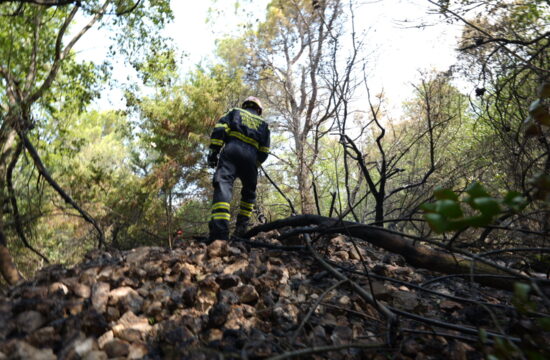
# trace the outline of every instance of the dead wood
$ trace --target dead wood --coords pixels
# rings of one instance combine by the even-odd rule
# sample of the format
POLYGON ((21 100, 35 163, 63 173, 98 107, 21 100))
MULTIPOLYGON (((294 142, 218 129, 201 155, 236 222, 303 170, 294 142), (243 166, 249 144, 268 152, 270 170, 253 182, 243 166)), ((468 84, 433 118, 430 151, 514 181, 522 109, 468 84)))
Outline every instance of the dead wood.
POLYGON ((514 273, 518 278, 510 279, 510 270, 503 269, 497 265, 488 261, 469 257, 450 252, 434 249, 418 242, 376 226, 372 226, 315 215, 301 215, 276 221, 258 226, 250 230, 245 236, 250 237, 254 236, 261 232, 269 231, 286 227, 317 225, 317 233, 342 233, 349 236, 361 239, 386 250, 403 256, 410 265, 417 267, 449 274, 475 274, 494 275, 490 277, 472 276, 473 280, 487 286, 512 291, 515 281, 530 281, 528 277, 518 273, 514 273))

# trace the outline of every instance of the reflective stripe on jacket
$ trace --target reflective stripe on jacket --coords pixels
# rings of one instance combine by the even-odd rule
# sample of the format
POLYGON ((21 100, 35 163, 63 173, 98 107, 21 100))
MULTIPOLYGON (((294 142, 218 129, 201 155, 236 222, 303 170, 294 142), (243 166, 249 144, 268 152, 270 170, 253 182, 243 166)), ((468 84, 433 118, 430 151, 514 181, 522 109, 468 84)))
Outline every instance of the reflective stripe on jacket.
POLYGON ((237 140, 248 144, 256 148, 258 152, 258 162, 263 163, 269 154, 270 138, 270 132, 267 123, 259 116, 249 111, 238 108, 233 108, 219 120, 211 134, 211 138, 210 149, 219 150, 226 142, 237 140))

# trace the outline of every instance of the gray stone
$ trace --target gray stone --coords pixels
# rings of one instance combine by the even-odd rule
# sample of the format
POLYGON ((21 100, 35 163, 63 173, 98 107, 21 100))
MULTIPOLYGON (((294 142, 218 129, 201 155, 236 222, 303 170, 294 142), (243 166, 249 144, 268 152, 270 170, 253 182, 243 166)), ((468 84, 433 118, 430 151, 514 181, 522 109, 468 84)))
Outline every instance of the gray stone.
POLYGON ((46 320, 42 314, 36 311, 31 310, 23 312, 18 315, 16 320, 18 329, 22 332, 28 334, 38 329, 45 324, 46 320))
POLYGON ((240 302, 243 303, 248 304, 253 303, 257 301, 259 297, 258 293, 254 287, 255 286, 249 285, 244 285, 236 289, 236 293, 239 297, 240 302))
POLYGON ((128 343, 124 341, 117 339, 113 339, 105 344, 104 346, 104 350, 110 358, 120 357, 124 357, 128 355, 129 353, 130 347, 128 343))
POLYGON ((102 282, 98 282, 93 285, 92 290, 92 305, 98 312, 102 313, 106 311, 106 307, 109 299, 110 287, 109 283, 102 282))

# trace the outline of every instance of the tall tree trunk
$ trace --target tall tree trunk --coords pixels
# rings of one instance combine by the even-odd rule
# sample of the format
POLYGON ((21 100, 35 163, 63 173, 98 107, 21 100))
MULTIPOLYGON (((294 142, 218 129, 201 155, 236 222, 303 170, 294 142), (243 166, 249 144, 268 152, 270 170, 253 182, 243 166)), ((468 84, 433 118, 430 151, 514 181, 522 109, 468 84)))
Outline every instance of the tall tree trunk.
POLYGON ((15 284, 22 278, 15 265, 12 257, 8 249, 6 238, 4 234, 4 205, 8 202, 6 180, 7 182, 7 167, 9 162, 8 160, 12 155, 16 148, 16 132, 10 128, 5 123, 0 130, 0 214, 0 272, 2 276, 8 284, 15 284))
POLYGON ((299 137, 295 137, 296 141, 297 154, 298 160, 298 166, 296 170, 296 174, 298 183, 298 187, 300 196, 300 202, 302 214, 315 214, 315 204, 314 199, 312 193, 312 181, 310 173, 307 164, 306 153, 304 145, 305 140, 301 141, 299 137))

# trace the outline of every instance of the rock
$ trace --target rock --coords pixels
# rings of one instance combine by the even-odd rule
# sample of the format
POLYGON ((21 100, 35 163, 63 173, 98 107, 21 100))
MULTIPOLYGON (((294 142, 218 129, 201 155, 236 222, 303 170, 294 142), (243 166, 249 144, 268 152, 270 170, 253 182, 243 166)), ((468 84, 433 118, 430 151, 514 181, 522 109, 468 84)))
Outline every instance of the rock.
MULTIPOLYGON (((379 300, 386 301, 391 299, 393 291, 391 287, 387 285, 380 281, 372 281, 372 286, 376 299, 379 300)), ((365 284, 364 287, 366 289, 370 289, 368 284, 365 284)))
POLYGON ((398 308, 410 311, 414 310, 419 304, 418 298, 416 294, 411 292, 401 292, 399 291, 394 294, 393 305, 398 308))
POLYGON ((338 299, 338 304, 342 306, 347 306, 349 305, 351 301, 350 299, 346 294, 338 299))
POLYGON ((26 311, 19 314, 16 319, 17 327, 21 332, 29 334, 38 329, 44 324, 45 324, 46 320, 42 314, 36 311, 29 310, 31 311, 26 311))
POLYGON ((31 360, 56 360, 57 358, 51 349, 47 348, 42 349, 38 349, 27 343, 23 341, 16 341, 14 352, 10 355, 10 359, 31 360))
POLYGON ((220 328, 226 321, 229 313, 231 309, 230 306, 224 303, 217 303, 209 310, 208 315, 208 325, 207 323, 208 328, 220 328))
POLYGON ((140 247, 130 250, 126 255, 126 262, 131 265, 137 266, 141 266, 144 262, 150 258, 153 253, 160 253, 164 251, 164 249, 160 247, 140 247))
POLYGON ((347 261, 349 259, 349 255, 348 251, 340 250, 342 251, 338 251, 334 252, 334 256, 338 257, 339 259, 343 261, 347 261))
POLYGON ((376 264, 372 269, 373 272, 378 275, 384 276, 388 276, 389 274, 387 270, 386 271, 386 266, 382 264, 376 264))
POLYGON ((21 290, 21 296, 22 298, 33 299, 43 299, 47 298, 48 292, 48 287, 46 286, 25 286, 19 290, 21 290))
POLYGON ((148 334, 152 330, 152 326, 149 323, 148 319, 144 317, 136 316, 132 311, 128 311, 121 317, 117 323, 117 325, 121 325, 125 328, 129 328, 137 330, 144 335, 148 334))
POLYGON ((130 343, 134 342, 138 342, 142 340, 141 332, 135 329, 131 328, 126 328, 120 325, 117 325, 112 328, 114 336, 122 340, 126 341, 130 343))
POLYGON ((69 287, 70 290, 76 295, 82 298, 89 298, 91 294, 91 290, 89 286, 80 283, 78 279, 73 277, 74 278, 67 278, 62 280, 62 283, 69 287))
POLYGON ((99 272, 99 268, 97 267, 94 267, 86 269, 80 275, 79 281, 82 283, 87 285, 91 287, 96 283, 97 276, 99 272))
POLYGON ((226 241, 222 240, 216 240, 209 245, 208 245, 207 249, 207 253, 209 258, 219 257, 223 257, 228 255, 228 245, 226 241))
POLYGON ((111 358, 121 357, 125 357, 129 354, 130 348, 129 344, 127 342, 117 339, 113 339, 105 344, 104 346, 104 350, 110 359, 111 358))
POLYGON ((104 315, 104 314, 99 312, 92 308, 89 309, 80 314, 80 327, 87 335, 96 337, 104 333, 108 328, 108 324, 104 315))
POLYGON ((129 310, 135 313, 140 312, 143 305, 144 300, 137 292, 137 291, 129 287, 121 287, 110 291, 109 296, 110 299, 109 302, 110 305, 117 305, 121 306, 125 310, 129 310))
POLYGON ((247 268, 249 264, 249 262, 245 259, 240 259, 225 267, 223 271, 223 274, 234 274, 238 272, 247 268))
POLYGON ((239 298, 233 291, 227 290, 223 290, 218 293, 218 302, 225 303, 229 305, 233 305, 238 303, 239 302, 239 298))
POLYGON ((163 309, 163 304, 159 301, 146 301, 144 305, 144 312, 147 316, 154 317, 161 314, 163 309))
POLYGON ((110 307, 107 307, 105 314, 107 320, 110 321, 116 321, 120 316, 120 312, 117 307, 112 306, 108 306, 110 307))
POLYGON ((254 287, 255 286, 249 285, 244 285, 242 286, 241 286, 236 289, 236 293, 239 298, 239 302, 247 304, 255 303, 258 299, 259 297, 258 293, 254 287))
POLYGON ((98 338, 98 345, 100 349, 103 349, 106 343, 107 343, 114 339, 114 335, 112 330, 109 330, 98 338))
POLYGON ((52 345, 61 340, 61 337, 52 326, 48 326, 39 329, 33 332, 26 340, 32 345, 39 348, 45 347, 47 346, 52 347, 52 345))
POLYGON ((88 338, 80 340, 75 341, 74 348, 76 353, 81 357, 83 357, 89 353, 94 350, 97 350, 98 346, 97 341, 95 338, 89 337, 88 338))
POLYGON ((194 306, 194 305, 196 301, 198 289, 196 286, 190 286, 185 289, 182 294, 182 300, 185 306, 190 307, 194 306))
POLYGON ((278 305, 274 308, 273 313, 274 321, 278 324, 285 330, 291 328, 297 324, 299 311, 295 305, 291 304, 284 305, 278 305))
POLYGON ((95 350, 86 354, 82 359, 83 360, 106 360, 108 359, 108 355, 105 352, 97 350, 95 350))
POLYGON ((84 299, 73 298, 72 300, 65 304, 65 311, 72 315, 77 315, 83 312, 84 306, 84 299))
POLYGON ((220 341, 223 337, 223 331, 219 329, 213 328, 211 329, 209 329, 205 338, 206 341, 210 343, 216 341, 220 341))
POLYGON ((131 343, 130 346, 128 355, 127 359, 141 359, 145 357, 148 353, 148 349, 146 345, 142 343, 131 343))
POLYGON ((333 330, 331 335, 330 338, 333 344, 336 345, 342 345, 348 343, 352 340, 353 336, 353 329, 348 326, 336 326, 333 330))
POLYGON ((223 274, 225 275, 221 275, 216 278, 216 282, 220 285, 221 289, 227 289, 238 285, 240 280, 239 276, 228 274, 223 274))
POLYGON ((352 247, 349 252, 349 258, 352 260, 361 260, 361 256, 360 254, 355 247, 352 247))
POLYGON ((109 299, 110 287, 109 283, 102 282, 98 282, 93 285, 92 290, 92 305, 97 311, 102 313, 106 311, 106 307, 109 299))
POLYGON ((449 300, 443 300, 439 305, 441 310, 449 311, 451 312, 455 310, 462 309, 463 307, 462 305, 456 302, 449 300))
POLYGON ((69 292, 69 288, 64 284, 60 282, 55 282, 50 285, 48 289, 48 293, 51 295, 59 295, 63 296, 68 294, 69 292))
POLYGON ((147 277, 151 279, 154 279, 163 275, 163 270, 160 262, 158 261, 151 261, 142 265, 143 270, 147 273, 147 277))

